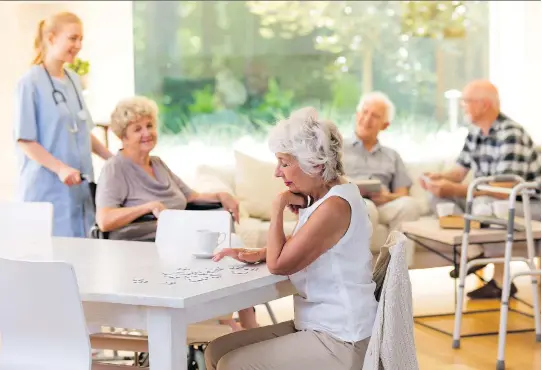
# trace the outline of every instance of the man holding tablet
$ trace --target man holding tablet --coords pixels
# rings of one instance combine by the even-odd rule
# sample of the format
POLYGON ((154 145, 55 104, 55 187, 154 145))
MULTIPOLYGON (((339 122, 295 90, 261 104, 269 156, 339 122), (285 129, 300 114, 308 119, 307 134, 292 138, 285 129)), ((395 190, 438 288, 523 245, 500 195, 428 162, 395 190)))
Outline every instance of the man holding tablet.
MULTIPOLYGON (((390 231, 399 230, 401 222, 417 220, 420 216, 419 208, 414 198, 409 196, 410 188, 413 183, 399 154, 394 150, 380 144, 377 135, 388 127, 394 116, 395 108, 393 104, 387 96, 380 92, 374 92, 362 97, 357 108, 355 132, 355 137, 345 141, 343 160, 347 177, 360 188, 360 193, 366 200, 373 228, 380 223, 386 225, 390 231)), ((374 249, 381 246, 373 246, 374 249)))

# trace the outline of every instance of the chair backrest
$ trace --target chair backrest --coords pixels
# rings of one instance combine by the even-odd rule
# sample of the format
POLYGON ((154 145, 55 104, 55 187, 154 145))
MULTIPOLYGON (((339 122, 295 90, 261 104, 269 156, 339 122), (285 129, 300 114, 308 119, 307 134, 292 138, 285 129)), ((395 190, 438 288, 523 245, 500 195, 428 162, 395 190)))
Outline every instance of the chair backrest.
POLYGON ((71 265, 63 262, 21 261, 0 258, 0 334, 1 338, 0 357, 0 369, 24 369, 55 368, 54 364, 63 369, 90 369, 92 363, 89 337, 75 273, 71 265))
POLYGON ((195 210, 170 210, 168 209, 161 212, 158 219, 156 237, 156 243, 159 255, 181 258, 189 255, 197 249, 197 230, 203 229, 225 233, 226 235, 224 242, 219 245, 219 248, 230 247, 231 243, 232 221, 231 214, 224 210, 203 210, 199 211, 195 210))
POLYGON ((379 302, 383 286, 390 262, 392 257, 390 253, 390 248, 400 244, 399 248, 404 248, 404 244, 407 238, 402 233, 398 232, 391 232, 388 237, 385 244, 380 248, 379 257, 378 255, 377 260, 373 269, 373 280, 376 284, 375 293, 375 298, 379 302))
POLYGON ((408 269, 406 247, 408 240, 404 234, 395 231, 390 233, 385 245, 381 247, 381 251, 373 272, 373 279, 376 283, 378 292, 378 305, 376 319, 374 323, 366 355, 362 369, 398 369, 413 370, 419 368, 416 353, 414 334, 412 300, 412 291, 408 269))
POLYGON ((9 258, 22 258, 26 255, 38 252, 44 252, 51 247, 51 239, 53 232, 53 204, 45 202, 0 202, 0 257, 9 258))

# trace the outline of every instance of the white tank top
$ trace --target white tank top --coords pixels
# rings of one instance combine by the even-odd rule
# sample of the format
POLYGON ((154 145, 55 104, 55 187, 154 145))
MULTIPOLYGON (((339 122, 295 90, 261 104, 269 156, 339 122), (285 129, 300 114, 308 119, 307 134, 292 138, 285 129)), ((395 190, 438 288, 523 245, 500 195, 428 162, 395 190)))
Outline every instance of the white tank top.
POLYGON ((330 197, 337 196, 346 200, 351 206, 351 218, 349 227, 344 235, 336 244, 303 270, 289 276, 298 293, 294 298, 295 325, 298 330, 311 330, 325 332, 345 342, 356 342, 370 337, 378 305, 374 296, 375 284, 372 279, 372 254, 369 248, 372 229, 365 203, 356 185, 351 183, 333 186, 326 195, 309 207, 299 211, 299 221, 294 234, 304 225, 320 204, 330 197))

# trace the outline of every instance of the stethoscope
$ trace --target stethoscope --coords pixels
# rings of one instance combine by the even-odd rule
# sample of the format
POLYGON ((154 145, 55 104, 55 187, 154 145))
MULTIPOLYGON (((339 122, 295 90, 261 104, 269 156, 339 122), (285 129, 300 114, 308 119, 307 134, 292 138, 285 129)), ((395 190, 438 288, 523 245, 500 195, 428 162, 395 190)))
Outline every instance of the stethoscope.
MULTIPOLYGON (((61 103, 65 103, 67 105, 67 100, 64 94, 60 90, 56 89, 51 76, 48 71, 44 66, 45 71, 50 82, 52 89, 52 96, 56 106, 57 106, 61 103)), ((64 74, 69 78, 70 82, 74 89, 77 99, 80 111, 77 113, 77 117, 82 120, 86 120, 86 114, 80 97, 74 82, 70 76, 64 68, 64 74)), ((73 121, 73 126, 71 127, 67 124, 68 131, 71 133, 75 133, 79 131, 76 118, 73 121)), ((68 110, 70 108, 67 106, 68 110)))

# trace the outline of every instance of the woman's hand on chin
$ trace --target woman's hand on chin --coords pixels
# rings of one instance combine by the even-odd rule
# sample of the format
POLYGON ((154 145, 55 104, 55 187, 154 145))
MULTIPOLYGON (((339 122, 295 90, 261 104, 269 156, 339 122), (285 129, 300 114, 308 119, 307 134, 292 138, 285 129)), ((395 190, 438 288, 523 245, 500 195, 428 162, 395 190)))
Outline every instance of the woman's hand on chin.
POLYGON ((307 198, 300 194, 294 193, 290 191, 284 191, 277 196, 274 201, 273 206, 277 211, 283 211, 287 206, 293 213, 298 214, 300 208, 306 208, 307 204, 307 198))

